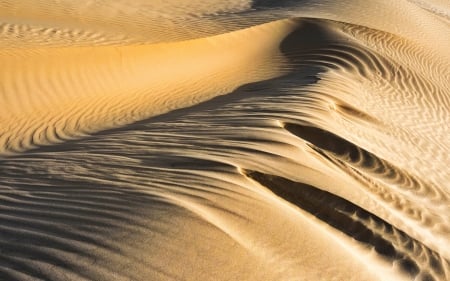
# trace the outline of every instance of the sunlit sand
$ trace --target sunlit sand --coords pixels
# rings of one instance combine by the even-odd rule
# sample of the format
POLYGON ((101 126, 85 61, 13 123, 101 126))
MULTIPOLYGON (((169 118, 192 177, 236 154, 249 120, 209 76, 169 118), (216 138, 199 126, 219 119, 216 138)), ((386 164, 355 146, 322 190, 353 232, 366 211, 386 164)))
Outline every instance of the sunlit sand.
POLYGON ((192 1, 182 0, 150 1, 0 0, 0 280, 450 280, 450 53, 450 3, 444 0, 404 1, 317 0, 305 1, 236 0, 192 1))

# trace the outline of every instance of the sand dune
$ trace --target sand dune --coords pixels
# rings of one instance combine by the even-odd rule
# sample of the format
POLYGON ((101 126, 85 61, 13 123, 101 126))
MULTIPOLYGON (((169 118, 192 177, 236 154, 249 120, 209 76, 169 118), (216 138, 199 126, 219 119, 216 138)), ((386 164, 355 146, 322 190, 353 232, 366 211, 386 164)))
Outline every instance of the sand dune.
POLYGON ((450 280, 450 71, 449 2, 441 0, 401 1, 376 0, 369 3, 357 0, 257 1, 130 1, 54 1, 0 1, 0 279, 7 280, 450 280))
POLYGON ((279 65, 283 59, 278 50, 279 41, 295 27, 295 22, 287 20, 219 36, 177 43, 152 45, 126 46, 75 47, 19 49, 8 49, 3 55, 4 68, 0 75, 3 83, 1 93, 4 109, 1 113, 4 125, 1 133, 0 152, 19 151, 31 148, 36 145, 42 145, 76 137, 91 132, 129 123, 172 110, 201 102, 214 96, 226 93, 243 84, 270 78, 282 72, 279 65), (249 35, 254 39, 250 44, 246 39, 249 35), (269 32, 271 37, 263 36, 269 32))

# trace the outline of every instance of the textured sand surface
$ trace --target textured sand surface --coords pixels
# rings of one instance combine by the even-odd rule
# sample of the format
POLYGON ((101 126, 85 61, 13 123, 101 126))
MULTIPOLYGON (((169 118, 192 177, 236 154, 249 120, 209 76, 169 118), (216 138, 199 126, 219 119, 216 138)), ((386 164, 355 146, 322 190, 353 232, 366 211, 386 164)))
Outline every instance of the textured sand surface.
POLYGON ((450 3, 446 0, 342 0, 256 0, 252 1, 124 0, 0 0, 0 280, 450 280, 450 35, 450 3))

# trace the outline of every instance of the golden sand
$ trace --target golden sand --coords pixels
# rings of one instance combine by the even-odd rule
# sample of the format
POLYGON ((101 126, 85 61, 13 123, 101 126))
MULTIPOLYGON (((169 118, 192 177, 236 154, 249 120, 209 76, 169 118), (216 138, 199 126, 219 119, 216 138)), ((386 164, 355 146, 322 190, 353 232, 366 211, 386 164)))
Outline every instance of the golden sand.
POLYGON ((450 5, 446 0, 374 1, 347 0, 275 1, 190 1, 180 0, 150 1, 0 0, 0 280, 450 280, 450 61, 450 5))

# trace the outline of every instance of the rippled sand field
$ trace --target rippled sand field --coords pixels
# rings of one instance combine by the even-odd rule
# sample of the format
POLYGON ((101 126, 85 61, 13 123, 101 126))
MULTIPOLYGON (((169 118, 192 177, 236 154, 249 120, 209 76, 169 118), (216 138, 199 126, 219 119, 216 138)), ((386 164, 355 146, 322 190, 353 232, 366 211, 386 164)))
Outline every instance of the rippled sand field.
POLYGON ((0 280, 415 280, 450 280, 450 2, 446 0, 252 0, 0 0, 0 280))

